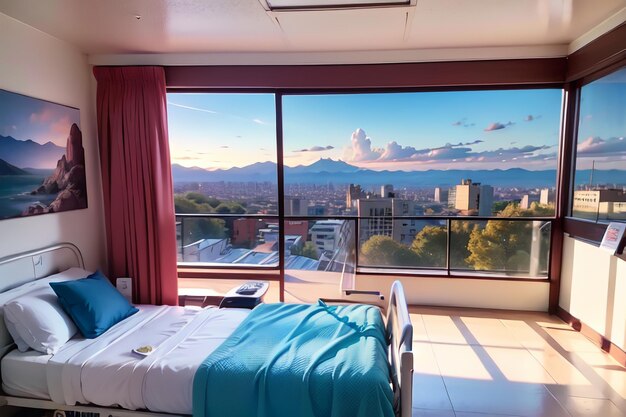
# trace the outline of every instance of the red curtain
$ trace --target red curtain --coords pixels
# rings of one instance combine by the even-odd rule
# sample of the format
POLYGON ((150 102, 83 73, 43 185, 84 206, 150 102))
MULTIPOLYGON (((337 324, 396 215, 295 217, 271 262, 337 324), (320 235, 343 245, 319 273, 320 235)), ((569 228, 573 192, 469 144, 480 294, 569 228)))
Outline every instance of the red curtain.
POLYGON ((110 277, 133 277, 133 301, 143 304, 177 304, 177 268, 176 237, 172 179, 168 138, 165 74, 161 67, 94 67, 94 74, 97 80, 97 118, 108 246, 109 267, 110 277))

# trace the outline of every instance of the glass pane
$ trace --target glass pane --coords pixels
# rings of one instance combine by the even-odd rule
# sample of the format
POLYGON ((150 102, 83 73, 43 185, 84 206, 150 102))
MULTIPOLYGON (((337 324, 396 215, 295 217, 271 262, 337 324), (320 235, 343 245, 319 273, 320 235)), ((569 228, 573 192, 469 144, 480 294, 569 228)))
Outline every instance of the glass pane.
POLYGON ((393 211, 393 216, 471 215, 502 216, 554 215, 554 196, 562 93, 561 89, 527 89, 523 90, 308 95, 285 95, 283 99, 285 204, 287 215, 301 216, 306 215, 369 215, 358 205, 365 201, 393 200, 398 203, 380 202, 387 205, 404 204, 404 209, 393 211))
POLYGON ((334 299, 339 298, 342 289, 353 289, 356 259, 355 246, 355 222, 351 220, 339 219, 321 219, 316 221, 284 220, 285 235, 285 302, 312 302, 321 297, 334 299))
POLYGON ((359 223, 359 242, 360 246, 359 259, 359 266, 368 267, 401 268, 446 268, 447 228, 445 220, 425 220, 417 218, 393 219, 389 217, 382 217, 360 218, 359 223))
POLYGON ((550 246, 550 233, 551 223, 547 221, 510 221, 498 219, 493 219, 486 221, 462 220, 451 220, 451 232, 450 261, 452 270, 471 272, 495 273, 499 275, 521 276, 535 278, 548 276, 548 270, 550 246))
POLYGON ((273 94, 250 94, 168 93, 168 111, 169 138, 177 213, 246 213, 277 214, 277 163, 275 121, 275 99, 273 94))
POLYGON ((279 221, 275 218, 228 217, 202 216, 197 216, 190 217, 176 216, 178 258, 178 262, 201 263, 219 265, 233 265, 237 267, 256 266, 265 266, 269 267, 278 265, 278 233, 279 221))
POLYGON ((626 220, 626 139, 626 67, 582 87, 581 95, 576 158, 575 185, 572 202, 572 216, 597 221, 605 221, 626 220))

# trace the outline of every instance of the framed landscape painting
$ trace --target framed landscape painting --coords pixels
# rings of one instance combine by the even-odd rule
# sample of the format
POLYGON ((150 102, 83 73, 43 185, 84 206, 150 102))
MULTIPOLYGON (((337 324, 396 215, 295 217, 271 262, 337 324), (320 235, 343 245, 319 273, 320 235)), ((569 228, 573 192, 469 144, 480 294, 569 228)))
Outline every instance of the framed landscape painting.
POLYGON ((5 219, 87 208, 87 196, 85 170, 85 158, 80 127, 80 114, 78 109, 6 91, 0 89, 0 220, 5 219))

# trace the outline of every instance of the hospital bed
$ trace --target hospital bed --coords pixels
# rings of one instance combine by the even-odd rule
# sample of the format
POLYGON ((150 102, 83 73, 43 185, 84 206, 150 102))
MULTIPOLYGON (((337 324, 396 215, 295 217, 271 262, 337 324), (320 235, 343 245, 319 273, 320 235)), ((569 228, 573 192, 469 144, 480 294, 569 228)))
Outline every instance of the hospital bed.
MULTIPOLYGON (((99 413, 101 417, 180 416, 190 415, 194 373, 202 361, 224 343, 251 311, 242 309, 192 308, 152 306, 139 306, 139 313, 124 320, 96 339, 72 338, 54 356, 33 351, 19 352, 5 326, 4 319, 0 319, 0 348, 2 383, 4 392, 0 393, 0 407, 5 405, 41 409, 78 411, 99 413), (145 360, 132 356, 130 348, 147 343, 157 346, 156 351, 145 360)), ((69 242, 56 245, 0 259, 0 309, 9 300, 38 286, 46 286, 48 281, 78 279, 85 276, 83 257, 79 249, 69 242)), ((410 417, 412 412, 412 374, 413 370, 412 329, 402 285, 397 281, 392 287, 384 326, 387 339, 387 361, 395 415, 402 417, 410 417)))

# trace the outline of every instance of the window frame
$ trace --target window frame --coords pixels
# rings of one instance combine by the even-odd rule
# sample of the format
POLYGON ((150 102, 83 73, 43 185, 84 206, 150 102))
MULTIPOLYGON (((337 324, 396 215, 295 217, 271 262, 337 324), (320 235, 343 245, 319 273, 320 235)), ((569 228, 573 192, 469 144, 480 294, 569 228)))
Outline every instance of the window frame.
MULTIPOLYGON (((565 159, 571 163, 567 168, 569 175, 567 186, 567 200, 563 218, 563 231, 572 237, 586 242, 595 246, 599 246, 609 223, 602 221, 595 221, 574 217, 572 213, 573 207, 573 201, 575 173, 577 156, 578 132, 580 117, 580 103, 582 96, 582 88, 587 85, 626 67, 626 56, 620 60, 611 63, 566 84, 566 88, 571 90, 574 95, 570 109, 572 116, 567 121, 570 125, 565 139, 565 143, 569 149, 565 159)), ((626 242, 623 241, 618 249, 617 253, 623 253, 626 242)))
MULTIPOLYGON (((283 108, 282 97, 296 95, 316 95, 386 93, 406 93, 435 92, 558 89, 564 92, 566 84, 553 82, 527 84, 522 83, 492 85, 488 84, 453 86, 423 86, 390 88, 386 87, 346 88, 204 88, 167 87, 167 93, 274 94, 275 100, 278 213, 264 217, 277 219, 280 225, 289 220, 343 219, 356 221, 356 248, 356 274, 381 276, 393 274, 410 277, 434 277, 468 279, 480 279, 525 282, 551 282, 553 278, 554 256, 555 250, 561 247, 559 242, 554 243, 557 236, 554 232, 559 221, 559 204, 555 195, 555 211, 553 216, 543 217, 527 217, 513 218, 522 221, 551 221, 551 235, 547 277, 517 277, 501 274, 450 270, 449 253, 446 254, 447 268, 375 268, 359 266, 358 216, 285 216, 285 208, 283 128, 283 108)), ((267 266, 250 265, 244 266, 227 264, 215 265, 179 263, 179 278, 209 278, 227 275, 226 279, 236 276, 240 279, 249 279, 262 270, 279 274, 281 300, 283 295, 285 269, 284 254, 284 227, 279 227, 279 265, 267 266)), ((491 216, 420 216, 426 218, 439 217, 449 225, 451 220, 469 220, 510 219, 491 216)), ((555 188, 558 196, 560 172, 559 168, 563 145, 563 128, 559 136, 555 188)), ((565 117, 564 108, 566 99, 562 99, 561 107, 561 124, 565 117)), ((219 217, 224 215, 207 213, 206 217, 219 217)), ((448 229, 447 252, 449 252, 450 238, 448 229)), ((259 216, 242 214, 233 216, 242 217, 259 216)), ((390 220, 400 219, 407 216, 396 216, 390 220)))

